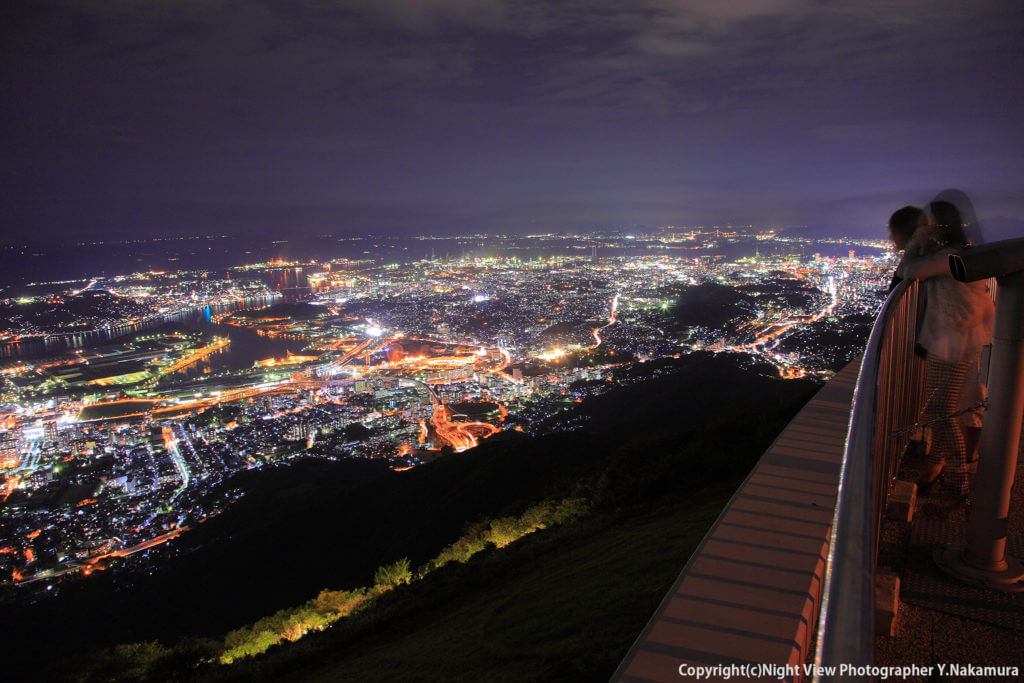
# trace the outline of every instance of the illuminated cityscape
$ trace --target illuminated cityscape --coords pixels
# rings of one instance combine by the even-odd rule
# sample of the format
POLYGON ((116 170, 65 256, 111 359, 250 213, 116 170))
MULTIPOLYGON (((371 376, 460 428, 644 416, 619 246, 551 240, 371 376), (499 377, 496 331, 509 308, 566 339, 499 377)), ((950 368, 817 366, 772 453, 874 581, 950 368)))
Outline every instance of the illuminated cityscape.
MULTIPOLYGON (((772 664, 771 678, 808 681, 813 648, 855 641, 862 652, 836 664, 1021 665, 1024 593, 986 607, 932 579, 932 547, 1024 525, 1009 483, 1010 443, 1009 356, 996 344, 962 386, 977 392, 964 441, 981 455, 969 481, 979 493, 950 513, 938 485, 927 498, 915 460, 942 456, 918 410, 918 323, 936 316, 925 286, 893 276, 902 257, 941 248, 935 202, 950 198, 979 260, 1024 235, 1023 13, 1019 2, 818 3, 807 0, 578 2, 543 0, 382 0, 217 2, 17 0, 0 11, 0 606, 4 680, 623 680, 677 680, 722 665, 772 664), (933 235, 898 253, 900 207, 924 211, 933 235), (863 580, 856 591, 831 580, 836 566, 863 580), (1002 438, 1002 471, 987 455, 1002 438)), ((999 319, 1011 319, 1007 281, 998 280, 999 319)), ((964 265, 958 275, 1006 277, 964 265)))
POLYGON ((53 579, 105 569, 112 562, 160 562, 149 551, 222 510, 246 491, 222 484, 236 471, 277 465, 298 458, 369 458, 400 471, 469 448, 505 429, 537 434, 577 428, 573 405, 629 379, 620 371, 635 364, 702 351, 750 354, 773 363, 781 377, 826 379, 857 350, 891 273, 893 260, 883 243, 786 238, 766 229, 665 229, 654 235, 474 237, 463 255, 394 262, 373 258, 285 262, 279 259, 231 268, 221 276, 206 271, 150 272, 28 287, 42 293, 5 300, 2 457, 4 514, 0 527, 0 570, 6 585, 53 587, 53 579))

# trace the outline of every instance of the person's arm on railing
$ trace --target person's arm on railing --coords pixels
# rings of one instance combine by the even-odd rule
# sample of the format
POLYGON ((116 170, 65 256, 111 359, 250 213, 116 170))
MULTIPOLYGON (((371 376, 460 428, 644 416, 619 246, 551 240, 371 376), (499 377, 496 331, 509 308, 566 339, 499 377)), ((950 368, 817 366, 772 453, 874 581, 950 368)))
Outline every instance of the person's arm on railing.
POLYGON ((936 252, 922 254, 923 249, 934 236, 933 230, 927 225, 916 230, 913 236, 906 246, 903 258, 896 270, 896 275, 902 279, 922 280, 949 273, 948 256, 951 250, 947 248, 936 252))

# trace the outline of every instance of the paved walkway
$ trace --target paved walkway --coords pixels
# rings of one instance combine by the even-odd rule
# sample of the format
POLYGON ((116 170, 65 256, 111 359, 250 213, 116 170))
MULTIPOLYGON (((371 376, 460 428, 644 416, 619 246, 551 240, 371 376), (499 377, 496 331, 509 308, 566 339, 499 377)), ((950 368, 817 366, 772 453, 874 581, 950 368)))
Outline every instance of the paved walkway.
MULTIPOLYGON (((983 677, 975 680, 1021 680, 1024 676, 1024 593, 1009 594, 972 588, 949 577, 937 568, 933 558, 935 546, 962 543, 967 510, 935 488, 931 494, 919 498, 912 523, 888 522, 883 534, 879 564, 890 566, 901 575, 901 603, 894 637, 878 636, 876 644, 876 663, 880 665, 916 665, 963 664, 1019 667, 1020 677, 983 677)), ((1024 554, 1024 457, 1019 457, 1009 518, 1008 552, 1020 559, 1024 554)), ((901 478, 913 481, 921 474, 921 458, 908 458, 901 471, 901 478)), ((937 680, 938 676, 920 676, 907 679, 913 681, 937 680)))

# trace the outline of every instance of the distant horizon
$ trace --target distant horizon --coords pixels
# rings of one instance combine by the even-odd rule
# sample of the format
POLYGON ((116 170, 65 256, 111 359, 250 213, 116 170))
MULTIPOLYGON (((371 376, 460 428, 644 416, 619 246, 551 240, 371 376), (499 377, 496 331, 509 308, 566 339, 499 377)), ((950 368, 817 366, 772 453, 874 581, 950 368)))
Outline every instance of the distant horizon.
MULTIPOLYGON (((592 240, 599 257, 647 254, 671 258, 678 252, 661 251, 658 242, 667 228, 676 231, 699 230, 712 234, 716 226, 663 226, 656 228, 632 226, 602 230, 493 234, 471 233, 407 235, 273 235, 243 234, 189 235, 128 238, 83 239, 63 244, 27 244, 23 241, 0 246, 0 297, 30 295, 29 286, 86 280, 95 277, 109 278, 147 272, 200 271, 215 272, 277 260, 294 263, 325 262, 339 260, 414 263, 433 257, 454 259, 469 255, 479 258, 494 256, 529 258, 559 255, 590 255, 588 239, 592 240)), ((880 234, 858 238, 848 235, 826 236, 782 231, 768 226, 721 226, 718 230, 738 232, 749 236, 733 245, 722 243, 719 248, 735 256, 737 251, 751 251, 757 234, 772 229, 779 240, 763 242, 763 250, 770 253, 793 248, 797 244, 820 244, 813 251, 845 253, 845 244, 859 244, 868 249, 883 249, 884 238, 880 234)))
POLYGON ((39 248, 68 248, 115 244, 123 245, 181 241, 226 239, 275 244, 294 244, 329 239, 341 241, 372 240, 398 240, 484 238, 507 239, 549 236, 569 238, 583 236, 624 237, 633 235, 651 237, 672 231, 690 231, 736 230, 753 234, 769 231, 782 235, 794 235, 810 240, 851 239, 859 240, 882 239, 884 235, 870 235, 807 233, 816 228, 806 225, 780 225, 718 222, 714 223, 688 224, 683 223, 653 226, 640 224, 602 227, 559 228, 520 230, 494 230, 458 231, 457 229, 402 233, 372 232, 361 233, 351 232, 311 231, 291 234, 242 232, 237 230, 210 232, 166 232, 140 237, 122 233, 84 235, 56 240, 44 238, 0 238, 0 248, 34 247, 39 248))
MULTIPOLYGON (((718 229, 772 230, 781 234, 795 235, 808 239, 886 239, 885 225, 889 214, 885 214, 873 225, 844 231, 839 229, 826 230, 811 224, 790 224, 717 221, 668 223, 659 225, 633 224, 577 226, 525 226, 519 229, 503 228, 449 228, 418 231, 412 227, 402 232, 379 230, 364 231, 333 229, 311 229, 299 230, 282 227, 257 231, 241 228, 196 231, 185 228, 157 232, 140 236, 137 231, 101 231, 56 237, 22 234, 0 236, 0 249, 20 246, 40 248, 62 248, 100 243, 121 244, 215 238, 226 238, 257 241, 301 242, 318 239, 396 239, 477 237, 523 237, 546 234, 566 236, 594 234, 606 235, 635 233, 648 235, 671 229, 681 230, 718 229)), ((986 242, 1024 236, 1024 219, 1003 215, 980 217, 986 242)))

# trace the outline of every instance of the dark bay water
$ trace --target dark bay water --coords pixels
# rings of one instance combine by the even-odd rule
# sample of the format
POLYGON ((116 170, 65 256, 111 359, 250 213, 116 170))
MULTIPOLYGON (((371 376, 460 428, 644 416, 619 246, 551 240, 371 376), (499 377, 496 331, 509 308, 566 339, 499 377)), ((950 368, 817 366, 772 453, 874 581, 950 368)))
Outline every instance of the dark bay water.
POLYGON ((272 338, 261 335, 250 329, 204 321, 200 319, 185 323, 190 326, 223 337, 229 337, 231 341, 227 347, 208 356, 199 367, 204 369, 209 368, 210 372, 235 371, 251 368, 256 361, 272 357, 281 359, 289 352, 297 355, 305 346, 305 342, 295 340, 272 338))
POLYGON ((218 314, 240 310, 264 307, 281 300, 278 295, 263 297, 254 297, 223 305, 203 307, 172 315, 158 317, 137 324, 116 326, 101 330, 82 333, 57 335, 20 342, 11 342, 0 346, 0 358, 35 358, 59 354, 70 350, 98 347, 114 342, 117 338, 155 328, 168 323, 180 323, 198 330, 208 331, 219 336, 227 336, 232 340, 228 347, 210 357, 211 368, 234 370, 252 366, 253 361, 271 356, 282 356, 288 349, 294 353, 301 349, 302 343, 291 340, 282 340, 261 336, 249 329, 215 323, 212 318, 218 314))

